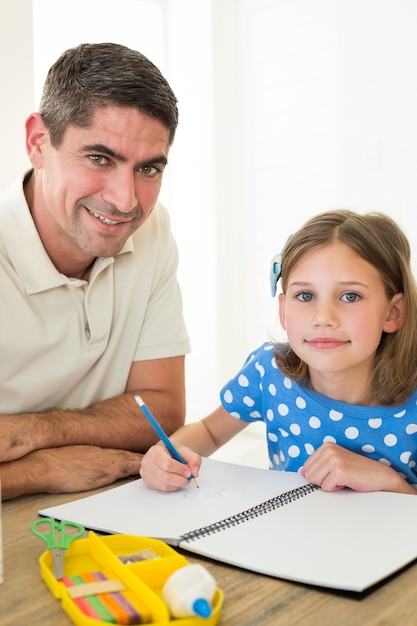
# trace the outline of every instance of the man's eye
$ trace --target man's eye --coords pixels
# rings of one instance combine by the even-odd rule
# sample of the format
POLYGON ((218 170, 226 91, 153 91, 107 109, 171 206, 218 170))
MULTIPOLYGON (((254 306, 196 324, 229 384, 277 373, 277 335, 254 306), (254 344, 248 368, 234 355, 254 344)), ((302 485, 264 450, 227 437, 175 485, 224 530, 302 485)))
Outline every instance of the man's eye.
POLYGON ((310 292, 300 292, 302 293, 298 293, 296 297, 297 299, 303 302, 309 302, 313 300, 314 298, 313 294, 310 292))
POLYGON ((343 295, 342 298, 343 301, 351 303, 360 300, 360 298, 359 294, 352 292, 350 292, 343 295))
POLYGON ((144 166, 140 168, 141 173, 145 175, 147 177, 152 177, 158 174, 159 173, 159 169, 157 167, 149 165, 150 166, 144 166))
POLYGON ((89 155, 89 159, 95 164, 100 166, 102 165, 106 165, 108 162, 108 158, 104 156, 100 155, 89 155))

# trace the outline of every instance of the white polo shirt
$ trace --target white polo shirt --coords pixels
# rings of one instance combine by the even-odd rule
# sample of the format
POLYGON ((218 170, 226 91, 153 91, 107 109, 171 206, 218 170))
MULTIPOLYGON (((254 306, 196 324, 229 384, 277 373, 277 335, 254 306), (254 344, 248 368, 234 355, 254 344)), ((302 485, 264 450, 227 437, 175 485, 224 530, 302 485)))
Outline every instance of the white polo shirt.
POLYGON ((0 196, 0 414, 47 410, 52 408, 79 409, 124 392, 132 362, 182 355, 191 350, 182 312, 182 299, 176 276, 178 253, 170 228, 170 221, 166 209, 158 202, 146 223, 134 233, 117 256, 95 260, 89 282, 64 276, 53 265, 41 242, 24 197, 22 179, 0 196))

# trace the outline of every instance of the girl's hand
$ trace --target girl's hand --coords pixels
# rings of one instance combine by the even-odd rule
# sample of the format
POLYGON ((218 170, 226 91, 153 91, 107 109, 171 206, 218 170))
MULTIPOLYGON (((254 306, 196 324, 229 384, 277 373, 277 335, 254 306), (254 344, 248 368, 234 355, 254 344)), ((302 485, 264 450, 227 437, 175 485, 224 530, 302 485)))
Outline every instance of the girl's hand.
POLYGON ((191 475, 197 478, 199 474, 199 469, 203 458, 188 447, 179 445, 175 442, 175 447, 187 463, 186 465, 173 459, 163 444, 159 443, 149 449, 142 459, 140 467, 140 474, 146 486, 151 489, 163 491, 175 491, 189 484, 191 475))
POLYGON ((380 491, 387 491, 412 494, 416 495, 417 491, 395 470, 382 462, 376 461, 348 450, 336 444, 327 442, 318 448, 306 461, 301 472, 309 481, 320 486, 325 491, 335 491, 347 487, 359 492, 380 491))

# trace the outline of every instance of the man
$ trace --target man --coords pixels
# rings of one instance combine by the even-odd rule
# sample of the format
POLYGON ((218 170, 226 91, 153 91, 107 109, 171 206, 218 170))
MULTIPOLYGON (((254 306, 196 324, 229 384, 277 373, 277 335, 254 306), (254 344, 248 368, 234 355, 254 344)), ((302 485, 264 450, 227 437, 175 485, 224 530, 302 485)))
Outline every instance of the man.
POLYGON ((1 360, 0 393, 0 474, 3 500, 29 493, 81 491, 109 484, 122 477, 138 474, 142 455, 157 438, 132 397, 139 392, 168 434, 177 429, 185 420, 184 356, 190 349, 182 314, 182 301, 176 277, 177 249, 170 230, 168 214, 157 200, 178 120, 177 102, 172 90, 157 68, 141 54, 120 45, 110 44, 83 44, 64 53, 48 72, 39 112, 31 114, 26 123, 26 147, 32 168, 20 181, 0 197, 0 340, 1 360))

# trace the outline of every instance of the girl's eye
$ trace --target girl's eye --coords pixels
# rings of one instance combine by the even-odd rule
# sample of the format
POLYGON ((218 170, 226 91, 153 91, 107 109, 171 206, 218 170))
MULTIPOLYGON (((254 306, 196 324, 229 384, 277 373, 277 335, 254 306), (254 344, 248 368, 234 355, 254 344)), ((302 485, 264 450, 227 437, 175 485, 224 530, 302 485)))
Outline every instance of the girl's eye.
POLYGON ((359 300, 360 300, 360 298, 359 294, 352 292, 348 292, 350 293, 347 293, 342 296, 342 300, 349 303, 356 302, 359 300))
POLYGON ((314 298, 313 294, 310 292, 301 292, 296 295, 296 299, 303 302, 309 302, 313 300, 314 298))

